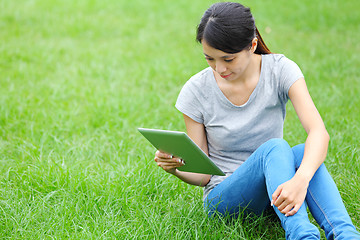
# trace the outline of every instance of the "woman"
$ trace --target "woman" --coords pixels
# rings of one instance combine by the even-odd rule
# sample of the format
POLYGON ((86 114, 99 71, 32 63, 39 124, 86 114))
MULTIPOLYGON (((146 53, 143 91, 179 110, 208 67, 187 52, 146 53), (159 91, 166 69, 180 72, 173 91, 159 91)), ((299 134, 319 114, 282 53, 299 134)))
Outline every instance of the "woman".
POLYGON ((310 223, 306 211, 306 203, 316 220, 324 230, 328 239, 358 239, 359 237, 344 206, 335 184, 323 163, 327 153, 329 137, 322 120, 309 94, 302 72, 296 64, 282 55, 271 53, 263 41, 255 25, 254 19, 249 9, 237 3, 215 3, 205 12, 197 29, 197 40, 202 44, 204 55, 210 67, 205 69, 194 76, 186 83, 179 95, 176 106, 183 114, 188 134, 193 141, 226 173, 226 177, 184 172, 176 169, 184 164, 181 160, 166 153, 157 151, 155 155, 155 160, 159 166, 187 183, 204 187, 204 204, 210 216, 215 214, 236 216, 240 211, 251 212, 259 215, 271 205, 280 219, 288 239, 320 239, 318 228, 310 223), (285 104, 290 99, 302 124, 308 135, 305 143, 292 148, 282 139, 285 114, 285 104))

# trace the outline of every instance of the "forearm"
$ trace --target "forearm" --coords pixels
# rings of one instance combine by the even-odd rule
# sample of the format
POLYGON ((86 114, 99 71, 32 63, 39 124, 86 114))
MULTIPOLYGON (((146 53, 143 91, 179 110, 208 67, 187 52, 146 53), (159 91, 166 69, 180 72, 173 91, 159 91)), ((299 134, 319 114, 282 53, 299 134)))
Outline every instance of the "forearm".
POLYGON ((301 165, 297 171, 295 176, 305 181, 310 182, 310 181, 317 170, 324 161, 326 157, 327 153, 329 140, 329 136, 325 128, 326 127, 319 127, 309 132, 305 144, 305 149, 303 159, 301 165))
POLYGON ((174 174, 172 175, 174 175, 183 181, 189 184, 197 186, 204 186, 210 181, 211 175, 197 173, 185 172, 177 170, 176 170, 174 174))

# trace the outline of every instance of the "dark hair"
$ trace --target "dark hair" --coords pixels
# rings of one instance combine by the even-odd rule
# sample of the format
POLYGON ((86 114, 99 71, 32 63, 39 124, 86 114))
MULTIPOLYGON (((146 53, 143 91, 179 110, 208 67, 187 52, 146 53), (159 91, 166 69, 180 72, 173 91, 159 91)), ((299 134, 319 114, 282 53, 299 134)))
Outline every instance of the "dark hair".
POLYGON ((264 42, 258 30, 255 25, 255 21, 251 13, 250 9, 238 3, 230 2, 222 2, 213 4, 208 10, 206 10, 197 28, 197 33, 196 40, 201 43, 203 39, 212 47, 227 53, 236 53, 251 47, 251 44, 254 37, 258 39, 257 49, 255 51, 256 54, 269 54, 271 52, 264 42))

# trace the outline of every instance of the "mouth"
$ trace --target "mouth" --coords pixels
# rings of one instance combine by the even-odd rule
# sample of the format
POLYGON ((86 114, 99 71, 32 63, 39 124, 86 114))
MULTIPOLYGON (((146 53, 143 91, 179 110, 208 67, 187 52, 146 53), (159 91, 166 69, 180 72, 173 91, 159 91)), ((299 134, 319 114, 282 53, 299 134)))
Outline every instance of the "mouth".
POLYGON ((223 78, 227 78, 233 73, 231 73, 227 75, 221 75, 221 74, 219 75, 223 78))

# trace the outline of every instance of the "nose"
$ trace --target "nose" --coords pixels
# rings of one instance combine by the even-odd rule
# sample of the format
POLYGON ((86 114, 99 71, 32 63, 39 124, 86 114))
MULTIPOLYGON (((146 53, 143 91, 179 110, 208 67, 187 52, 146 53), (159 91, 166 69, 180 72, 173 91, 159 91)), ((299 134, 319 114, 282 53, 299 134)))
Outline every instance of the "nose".
POLYGON ((226 72, 226 66, 224 64, 220 63, 216 63, 215 69, 217 73, 221 74, 222 73, 226 72))

